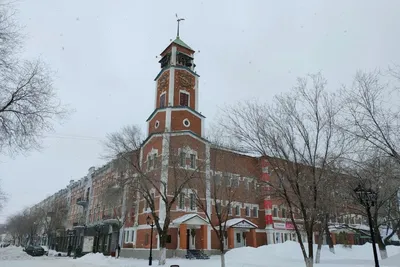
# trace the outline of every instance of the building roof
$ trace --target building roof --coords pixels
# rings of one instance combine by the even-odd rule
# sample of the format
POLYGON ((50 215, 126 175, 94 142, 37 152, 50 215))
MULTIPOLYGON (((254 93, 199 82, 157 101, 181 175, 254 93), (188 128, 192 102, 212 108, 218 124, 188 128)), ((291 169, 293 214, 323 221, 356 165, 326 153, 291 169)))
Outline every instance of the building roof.
POLYGON ((172 42, 179 45, 192 51, 194 51, 193 49, 184 42, 178 37, 172 42))
POLYGON ((235 219, 230 219, 226 221, 226 227, 229 228, 229 227, 236 228, 258 228, 258 226, 250 221, 246 219, 242 218, 233 218, 235 219))
POLYGON ((182 216, 175 219, 172 223, 178 225, 183 223, 184 224, 203 225, 208 224, 208 221, 199 215, 197 214, 186 214, 182 216))

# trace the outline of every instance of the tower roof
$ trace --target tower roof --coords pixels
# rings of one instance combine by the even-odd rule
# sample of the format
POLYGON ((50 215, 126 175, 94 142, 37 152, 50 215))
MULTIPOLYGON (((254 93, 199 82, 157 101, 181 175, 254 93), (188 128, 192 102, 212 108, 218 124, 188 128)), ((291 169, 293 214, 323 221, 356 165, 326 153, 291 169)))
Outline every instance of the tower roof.
POLYGON ((179 35, 172 43, 174 43, 188 49, 192 51, 194 51, 193 49, 180 39, 179 35))

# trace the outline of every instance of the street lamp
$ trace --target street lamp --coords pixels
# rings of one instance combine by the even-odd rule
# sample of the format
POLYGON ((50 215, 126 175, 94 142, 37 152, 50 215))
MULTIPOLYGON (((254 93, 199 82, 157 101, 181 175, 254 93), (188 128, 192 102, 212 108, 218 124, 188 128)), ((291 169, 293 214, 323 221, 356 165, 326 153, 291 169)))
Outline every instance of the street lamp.
POLYGON ((149 262, 149 266, 153 265, 152 264, 152 248, 153 246, 152 241, 153 233, 153 229, 155 225, 153 220, 151 219, 149 215, 148 215, 146 219, 147 225, 149 225, 151 227, 150 242, 150 247, 149 262))
POLYGON ((360 203, 364 206, 366 210, 369 223, 371 239, 373 248, 374 259, 375 263, 375 267, 379 267, 379 262, 377 254, 376 246, 375 237, 372 221, 371 211, 370 208, 375 206, 377 199, 377 194, 371 189, 366 190, 363 186, 359 185, 354 189, 354 191, 357 196, 360 203))

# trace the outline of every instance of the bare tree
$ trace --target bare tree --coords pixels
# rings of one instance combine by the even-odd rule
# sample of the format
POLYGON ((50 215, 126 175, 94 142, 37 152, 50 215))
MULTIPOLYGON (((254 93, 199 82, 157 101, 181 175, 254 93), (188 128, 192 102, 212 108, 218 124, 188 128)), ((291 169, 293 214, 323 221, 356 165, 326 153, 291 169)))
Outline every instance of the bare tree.
POLYGON ((271 187, 274 193, 280 196, 286 202, 302 253, 307 267, 313 266, 313 234, 318 217, 318 213, 320 209, 320 195, 323 190, 327 166, 331 165, 344 151, 347 142, 335 128, 335 119, 339 108, 333 95, 326 93, 326 81, 321 75, 317 74, 298 79, 298 84, 289 94, 276 96, 273 105, 265 105, 249 102, 229 108, 225 111, 225 119, 222 123, 230 134, 238 140, 245 150, 257 153, 265 157, 271 167, 271 174, 278 182, 267 182, 267 186, 271 187), (307 235, 308 253, 305 248, 300 232, 302 226, 307 235), (298 208, 302 221, 301 225, 294 219, 294 212, 298 208))
POLYGON ((241 212, 242 207, 238 204, 245 202, 250 196, 254 196, 257 180, 246 171, 245 163, 239 160, 245 155, 238 154, 234 151, 221 146, 222 144, 213 143, 211 150, 210 165, 212 172, 211 178, 200 176, 190 182, 190 187, 195 197, 197 207, 203 212, 219 242, 219 247, 221 258, 221 267, 225 267, 225 243, 227 239, 227 233, 229 226, 228 221, 234 217, 241 214, 236 214, 237 211, 241 212), (241 186, 240 183, 240 178, 244 179, 241 186), (208 198, 212 202, 206 202, 208 198), (249 177, 245 179, 242 177, 249 177))
POLYGON ((400 153, 399 149, 400 139, 398 133, 400 129, 400 108, 395 99, 398 99, 398 90, 393 89, 388 82, 383 82, 383 76, 377 71, 368 73, 359 71, 355 76, 353 86, 349 88, 345 88, 342 93, 343 101, 345 104, 342 114, 343 119, 340 124, 341 129, 361 142, 364 149, 371 147, 378 148, 389 156, 394 158, 400 163, 400 153))
POLYGON ((115 175, 110 179, 105 180, 105 183, 100 194, 100 200, 99 198, 100 205, 103 205, 104 209, 107 204, 111 218, 117 220, 117 225, 119 232, 117 243, 122 247, 122 229, 125 223, 129 218, 130 209, 127 207, 132 207, 136 200, 137 192, 137 188, 134 183, 138 181, 132 178, 132 175, 130 167, 127 162, 120 158, 113 161, 113 166, 115 175))
POLYGON ((0 179, 0 212, 1 212, 3 208, 5 203, 6 203, 7 199, 7 197, 6 193, 2 190, 1 181, 0 179))
MULTIPOLYGON (((362 215, 365 219, 368 216, 366 208, 360 204, 360 200, 353 190, 358 186, 367 189, 371 189, 375 191, 377 195, 376 203, 371 209, 373 227, 376 241, 379 247, 381 258, 383 259, 387 258, 386 245, 393 236, 398 232, 400 225, 400 214, 398 202, 398 193, 400 186, 399 176, 400 170, 396 160, 379 149, 375 148, 375 153, 362 154, 357 160, 352 160, 343 170, 347 170, 348 178, 344 189, 348 196, 345 200, 348 204, 347 206, 348 210, 355 214, 362 215), (387 227, 387 234, 382 236, 381 231, 383 227, 387 227)), ((347 223, 341 226, 356 231, 361 231, 347 223)))
POLYGON ((187 159, 188 154, 178 148, 188 146, 190 142, 175 140, 183 137, 176 137, 169 133, 160 134, 158 138, 162 139, 163 145, 162 152, 158 154, 152 154, 145 158, 141 159, 142 145, 144 139, 139 128, 135 126, 128 126, 123 128, 118 132, 109 134, 105 143, 106 153, 108 158, 121 160, 126 162, 132 171, 132 182, 137 188, 138 198, 143 199, 150 211, 160 240, 160 252, 159 265, 165 265, 166 261, 166 247, 169 227, 171 222, 171 211, 183 189, 188 186, 189 181, 199 176, 199 173, 204 167, 200 161, 190 162, 194 165, 188 168, 187 159), (160 198, 165 210, 161 209, 160 213, 156 212, 156 203, 160 198), (166 177, 159 173, 167 173, 166 177))
POLYGON ((11 4, 1 4, 0 7, 0 153, 7 153, 12 154, 16 152, 24 152, 30 149, 39 147, 39 140, 45 132, 51 130, 53 121, 61 118, 67 114, 67 110, 59 104, 51 78, 51 73, 44 63, 39 60, 32 61, 24 60, 20 60, 16 48, 21 45, 21 35, 14 19, 14 11, 11 4))

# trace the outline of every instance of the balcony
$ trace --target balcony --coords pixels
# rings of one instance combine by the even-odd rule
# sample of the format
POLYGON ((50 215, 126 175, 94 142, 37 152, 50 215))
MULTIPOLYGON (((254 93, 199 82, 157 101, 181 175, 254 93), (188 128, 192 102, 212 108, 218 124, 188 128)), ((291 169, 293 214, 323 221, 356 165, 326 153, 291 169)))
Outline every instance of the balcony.
POLYGON ((72 225, 73 225, 73 228, 84 228, 86 224, 86 218, 83 216, 80 217, 76 220, 74 221, 72 225))
POLYGON ((104 215, 103 214, 102 219, 104 224, 111 224, 118 225, 120 222, 117 218, 116 216, 104 215))
POLYGON ((84 198, 79 198, 76 200, 76 204, 84 207, 87 207, 88 203, 88 200, 84 198))

